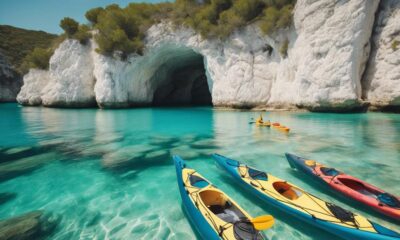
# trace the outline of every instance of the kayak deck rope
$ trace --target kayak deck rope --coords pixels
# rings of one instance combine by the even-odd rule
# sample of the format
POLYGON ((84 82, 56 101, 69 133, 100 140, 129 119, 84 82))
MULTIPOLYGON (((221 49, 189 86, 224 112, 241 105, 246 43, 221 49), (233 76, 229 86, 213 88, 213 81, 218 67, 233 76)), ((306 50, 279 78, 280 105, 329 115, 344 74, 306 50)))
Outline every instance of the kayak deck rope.
MULTIPOLYGON (((227 223, 223 225, 218 225, 215 221, 211 216, 209 208, 201 201, 198 194, 197 194, 202 188, 195 187, 190 184, 190 178, 190 177, 197 172, 194 169, 191 173, 189 173, 185 181, 184 182, 184 187, 187 188, 191 188, 198 189, 191 193, 187 192, 191 197, 195 203, 196 206, 199 210, 199 204, 203 207, 206 212, 205 216, 209 219, 213 226, 213 227, 216 231, 220 237, 225 238, 224 231, 230 227, 234 226, 232 225, 227 227, 225 226, 231 223, 227 223)), ((209 185, 211 185, 212 186, 213 185, 209 183, 209 185)))
POLYGON ((259 181, 258 179, 254 179, 246 176, 246 173, 248 173, 249 167, 246 165, 242 165, 236 166, 240 176, 244 179, 248 179, 252 185, 261 189, 261 190, 269 195, 274 195, 274 199, 283 203, 285 203, 299 208, 303 210, 313 217, 315 219, 316 219, 333 223, 339 223, 359 229, 364 228, 371 228, 366 226, 361 226, 355 218, 354 219, 351 224, 336 217, 332 212, 328 211, 318 203, 315 199, 318 199, 324 202, 326 202, 313 195, 304 191, 301 192, 304 194, 322 209, 324 212, 319 211, 314 209, 307 208, 303 206, 294 203, 290 201, 279 199, 281 198, 275 197, 277 196, 281 196, 276 193, 267 189, 265 189, 259 181), (340 220, 338 221, 329 220, 325 219, 317 218, 313 213, 318 213, 322 215, 328 216, 340 220), (244 167, 248 170, 244 173, 240 170, 240 166, 244 167), (256 184, 252 184, 253 180, 254 181, 259 185, 257 186, 256 184))
MULTIPOLYGON (((213 212, 205 205, 203 201, 201 201, 198 193, 203 189, 190 185, 190 177, 197 172, 194 170, 190 173, 189 173, 186 179, 183 184, 185 188, 192 188, 197 189, 191 193, 187 192, 191 197, 195 203, 196 206, 199 210, 199 205, 203 206, 203 207, 206 212, 205 216, 209 219, 213 226, 213 227, 221 238, 227 238, 227 237, 224 232, 226 230, 232 227, 233 228, 233 232, 236 234, 235 238, 240 237, 239 240, 243 240, 240 236, 235 230, 234 226, 236 223, 247 222, 251 222, 246 218, 247 219, 242 219, 233 223, 227 222, 226 223, 222 225, 218 225, 212 217, 213 216, 209 213, 213 212)), ((254 240, 258 239, 258 233, 255 229, 255 232, 250 232, 246 229, 242 228, 240 228, 242 231, 247 232, 253 235, 254 235, 254 240)), ((207 181, 209 185, 215 187, 211 183, 207 181)))

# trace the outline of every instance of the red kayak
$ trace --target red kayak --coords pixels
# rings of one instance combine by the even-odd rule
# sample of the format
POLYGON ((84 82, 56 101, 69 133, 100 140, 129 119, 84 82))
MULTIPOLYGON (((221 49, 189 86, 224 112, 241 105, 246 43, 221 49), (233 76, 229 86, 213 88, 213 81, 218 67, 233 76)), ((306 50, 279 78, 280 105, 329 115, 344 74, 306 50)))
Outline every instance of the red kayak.
POLYGON ((383 190, 378 188, 359 179, 346 174, 333 168, 328 167, 318 163, 313 160, 309 160, 296 156, 292 154, 286 153, 286 156, 291 167, 302 171, 311 176, 315 179, 321 181, 326 184, 332 189, 343 194, 344 195, 368 206, 379 212, 400 221, 400 198, 388 193, 383 190))

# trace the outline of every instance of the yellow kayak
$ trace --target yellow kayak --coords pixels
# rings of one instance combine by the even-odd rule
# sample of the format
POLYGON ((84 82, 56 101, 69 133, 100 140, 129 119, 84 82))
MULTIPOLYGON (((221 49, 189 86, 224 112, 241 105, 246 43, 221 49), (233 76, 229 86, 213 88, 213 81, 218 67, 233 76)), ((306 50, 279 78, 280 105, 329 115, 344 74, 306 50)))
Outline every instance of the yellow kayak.
POLYGON ((256 126, 265 127, 270 127, 271 125, 270 121, 265 122, 257 121, 256 122, 256 126))
POLYGON ((256 196, 265 202, 295 217, 299 220, 299 224, 305 222, 349 240, 359 239, 368 240, 391 240, 400 239, 400 234, 371 221, 364 217, 356 213, 351 212, 331 203, 325 201, 305 191, 299 187, 284 180, 278 178, 270 174, 248 166, 237 161, 217 154, 212 155, 218 164, 243 186, 256 196))
POLYGON ((284 132, 289 132, 290 130, 291 129, 287 127, 279 124, 280 123, 272 123, 271 126, 276 129, 284 132))
POLYGON ((261 221, 266 217, 270 217, 267 221, 263 221, 255 223, 254 220, 259 218, 253 218, 232 199, 226 194, 213 185, 207 180, 194 170, 187 167, 184 161, 179 156, 174 156, 174 160, 177 174, 178 183, 183 205, 189 219, 196 228, 203 239, 220 239, 229 240, 237 239, 260 240, 267 239, 262 232, 256 229, 258 223, 264 229, 272 226, 273 222, 272 216, 261 216, 261 221))

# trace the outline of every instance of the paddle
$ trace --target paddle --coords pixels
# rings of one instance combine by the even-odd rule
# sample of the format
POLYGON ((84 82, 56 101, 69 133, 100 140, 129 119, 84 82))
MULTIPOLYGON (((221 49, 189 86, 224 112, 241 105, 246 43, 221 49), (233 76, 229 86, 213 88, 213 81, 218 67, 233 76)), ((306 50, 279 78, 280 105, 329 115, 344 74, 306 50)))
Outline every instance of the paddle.
POLYGON ((253 225, 256 230, 264 230, 268 229, 274 225, 274 220, 273 216, 269 215, 263 215, 265 216, 261 216, 251 219, 250 221, 253 225))

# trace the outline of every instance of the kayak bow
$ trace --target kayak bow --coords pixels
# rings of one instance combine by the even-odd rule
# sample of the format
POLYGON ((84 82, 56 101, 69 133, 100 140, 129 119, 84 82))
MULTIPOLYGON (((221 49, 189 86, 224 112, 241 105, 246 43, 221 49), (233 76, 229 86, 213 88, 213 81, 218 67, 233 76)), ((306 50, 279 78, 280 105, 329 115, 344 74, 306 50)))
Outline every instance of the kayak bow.
POLYGON ((364 217, 346 210, 338 206, 320 199, 294 185, 269 174, 243 164, 237 161, 220 155, 214 154, 213 156, 219 165, 226 171, 245 188, 265 202, 297 218, 302 222, 306 222, 329 232, 345 239, 382 240, 389 240, 400 239, 400 234, 370 221, 364 217))

